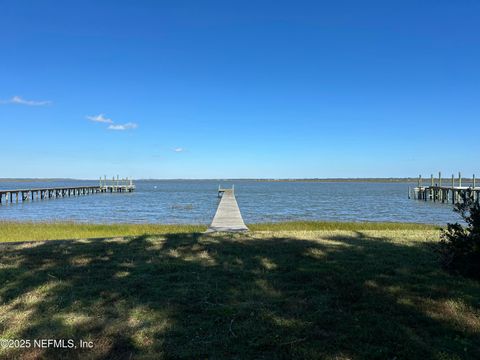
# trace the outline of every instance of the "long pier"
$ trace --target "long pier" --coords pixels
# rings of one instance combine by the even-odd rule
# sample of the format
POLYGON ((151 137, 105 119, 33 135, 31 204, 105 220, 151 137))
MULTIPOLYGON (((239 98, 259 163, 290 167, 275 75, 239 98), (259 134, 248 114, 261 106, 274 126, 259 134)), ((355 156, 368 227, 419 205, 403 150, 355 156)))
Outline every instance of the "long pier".
POLYGON ((119 179, 117 176, 117 179, 114 178, 110 181, 100 179, 100 184, 96 186, 79 186, 34 188, 21 189, 5 190, 0 190, 0 204, 4 203, 25 202, 30 200, 60 198, 101 193, 133 192, 136 188, 131 179, 119 179))
POLYGON ((409 189, 409 198, 426 201, 429 200, 434 202, 449 203, 455 204, 461 202, 465 196, 469 196, 475 201, 480 202, 480 187, 476 187, 476 179, 474 174, 471 183, 467 186, 462 186, 462 176, 460 172, 457 180, 453 174, 451 180, 451 185, 443 185, 441 173, 439 173, 438 179, 434 179, 432 174, 430 180, 430 185, 424 186, 423 187, 421 174, 418 179, 418 186, 412 189, 409 189))
POLYGON ((221 189, 219 186, 218 195, 221 198, 215 215, 210 226, 206 232, 243 232, 248 231, 248 229, 244 222, 234 194, 234 187, 231 189, 221 189))

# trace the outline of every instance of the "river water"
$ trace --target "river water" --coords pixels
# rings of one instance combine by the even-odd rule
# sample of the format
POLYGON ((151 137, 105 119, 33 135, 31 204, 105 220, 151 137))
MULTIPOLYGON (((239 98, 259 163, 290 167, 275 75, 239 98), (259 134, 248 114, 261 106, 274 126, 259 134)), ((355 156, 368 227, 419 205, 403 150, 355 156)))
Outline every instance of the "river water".
MULTIPOLYGON (((150 223, 183 224, 209 224, 215 212, 218 203, 217 190, 219 185, 229 188, 234 184, 238 203, 246 223, 274 222, 300 220, 367 221, 386 221, 442 224, 459 220, 450 205, 408 199, 408 188, 416 185, 407 183, 323 182, 264 182, 248 180, 223 181, 218 180, 147 180, 135 182, 137 191, 131 193, 99 194, 67 198, 32 201, 9 204, 2 203, 0 207, 0 220, 41 221, 67 221, 105 223, 150 223)), ((97 185, 98 181, 69 181, 52 182, 0 182, 0 189, 8 189, 84 185, 97 185)))

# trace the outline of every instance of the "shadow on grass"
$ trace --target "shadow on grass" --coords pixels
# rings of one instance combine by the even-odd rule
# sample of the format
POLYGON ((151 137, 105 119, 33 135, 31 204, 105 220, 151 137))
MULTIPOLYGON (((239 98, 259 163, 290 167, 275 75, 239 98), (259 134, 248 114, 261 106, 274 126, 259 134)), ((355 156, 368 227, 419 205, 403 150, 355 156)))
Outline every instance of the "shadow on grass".
POLYGON ((29 348, 2 352, 6 357, 127 359, 138 357, 161 358, 316 359, 320 358, 371 359, 480 358, 479 317, 480 284, 450 275, 439 270, 431 251, 425 243, 402 243, 386 237, 374 237, 360 231, 347 235, 323 237, 322 241, 287 238, 258 238, 248 235, 169 234, 160 236, 141 236, 132 238, 19 244, 2 248, 0 274, 0 337, 15 339, 69 339, 94 341, 94 349, 29 348))

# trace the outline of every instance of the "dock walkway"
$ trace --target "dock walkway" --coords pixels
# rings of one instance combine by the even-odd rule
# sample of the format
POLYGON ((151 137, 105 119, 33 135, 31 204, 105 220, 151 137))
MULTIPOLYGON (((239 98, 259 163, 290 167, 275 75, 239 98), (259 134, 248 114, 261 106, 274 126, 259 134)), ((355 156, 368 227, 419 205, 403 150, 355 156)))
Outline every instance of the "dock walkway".
POLYGON ((244 222, 234 194, 234 188, 230 189, 219 189, 219 195, 221 198, 215 215, 210 226, 206 232, 243 232, 248 231, 248 229, 244 222))
POLYGON ((100 184, 95 186, 90 186, 82 185, 78 186, 60 187, 29 188, 17 189, 8 189, 0 190, 0 204, 1 206, 4 198, 5 204, 12 203, 25 202, 29 200, 42 199, 51 199, 100 193, 111 193, 132 192, 135 190, 135 186, 132 180, 124 179, 119 180, 118 176, 116 181, 113 177, 112 182, 100 179, 100 184))

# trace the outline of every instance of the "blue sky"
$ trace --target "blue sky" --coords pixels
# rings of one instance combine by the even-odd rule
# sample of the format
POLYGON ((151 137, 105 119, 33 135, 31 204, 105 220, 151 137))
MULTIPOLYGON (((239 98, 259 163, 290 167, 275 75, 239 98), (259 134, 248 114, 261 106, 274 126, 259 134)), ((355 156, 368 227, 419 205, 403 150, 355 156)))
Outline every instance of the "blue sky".
POLYGON ((471 0, 377 1, 74 1, 18 1, 2 2, 0 14, 0 162, 0 177, 57 177, 96 178, 104 174, 148 178, 214 178, 377 177, 428 175, 441 169, 446 176, 460 170, 466 175, 479 171, 480 129, 480 2, 471 0))

